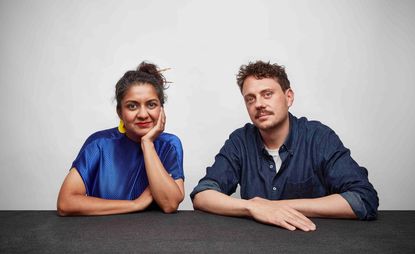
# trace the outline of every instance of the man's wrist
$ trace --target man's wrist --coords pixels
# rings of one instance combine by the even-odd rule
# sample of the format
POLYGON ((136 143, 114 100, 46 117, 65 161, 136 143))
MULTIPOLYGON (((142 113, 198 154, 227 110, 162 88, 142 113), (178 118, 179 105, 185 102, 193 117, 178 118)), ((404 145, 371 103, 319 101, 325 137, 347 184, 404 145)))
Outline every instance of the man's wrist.
POLYGON ((257 205, 252 199, 248 200, 244 200, 242 199, 244 203, 243 205, 244 211, 245 216, 253 218, 253 212, 256 208, 257 210, 257 205))

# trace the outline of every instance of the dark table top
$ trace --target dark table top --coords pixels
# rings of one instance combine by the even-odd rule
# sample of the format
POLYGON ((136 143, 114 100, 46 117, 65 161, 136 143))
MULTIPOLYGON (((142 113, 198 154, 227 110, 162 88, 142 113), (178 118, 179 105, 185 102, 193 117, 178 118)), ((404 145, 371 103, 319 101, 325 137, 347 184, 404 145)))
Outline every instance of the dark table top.
POLYGON ((291 231, 276 227, 258 223, 250 219, 228 217, 209 214, 197 211, 180 211, 174 214, 164 214, 158 211, 151 211, 133 214, 83 217, 58 217, 55 211, 0 211, 0 253, 26 252, 49 253, 103 253, 126 252, 133 253, 142 252, 215 253, 219 252, 234 253, 301 253, 415 253, 415 211, 381 211, 377 221, 364 221, 333 219, 311 219, 317 224, 317 230, 313 232, 291 231))

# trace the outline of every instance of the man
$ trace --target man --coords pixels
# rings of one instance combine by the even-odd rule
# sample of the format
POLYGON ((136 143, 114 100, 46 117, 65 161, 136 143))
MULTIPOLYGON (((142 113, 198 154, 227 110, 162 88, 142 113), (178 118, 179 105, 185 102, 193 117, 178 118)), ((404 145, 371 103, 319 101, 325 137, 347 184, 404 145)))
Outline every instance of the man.
POLYGON ((356 163, 333 130, 317 121, 309 121, 305 118, 297 118, 288 111, 294 100, 294 95, 283 66, 258 61, 241 67, 237 76, 237 82, 244 99, 247 110, 253 124, 248 124, 232 133, 216 157, 213 165, 207 168, 206 176, 201 179, 191 194, 194 208, 221 215, 250 217, 260 222, 279 226, 291 230, 299 229, 305 231, 312 231, 316 229, 315 225, 308 217, 349 218, 368 220, 376 219, 378 203, 377 193, 368 179, 367 170, 356 163), (230 197, 239 183, 242 199, 230 197))

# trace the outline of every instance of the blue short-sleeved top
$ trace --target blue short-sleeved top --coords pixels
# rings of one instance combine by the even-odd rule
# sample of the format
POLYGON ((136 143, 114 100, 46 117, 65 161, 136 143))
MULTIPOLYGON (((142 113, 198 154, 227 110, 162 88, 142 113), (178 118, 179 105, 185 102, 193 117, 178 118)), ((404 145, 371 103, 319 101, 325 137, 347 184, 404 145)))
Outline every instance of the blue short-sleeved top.
MULTIPOLYGON (((148 182, 142 150, 140 144, 131 140, 124 134, 119 132, 118 127, 93 133, 86 141, 72 165, 72 168, 76 168, 84 182, 87 195, 106 199, 125 200, 131 200, 135 199, 141 195, 148 185, 148 182)), ((178 137, 172 134, 166 133, 161 133, 154 142, 155 149, 163 165, 173 179, 184 179, 183 166, 183 151, 181 143, 178 137)))

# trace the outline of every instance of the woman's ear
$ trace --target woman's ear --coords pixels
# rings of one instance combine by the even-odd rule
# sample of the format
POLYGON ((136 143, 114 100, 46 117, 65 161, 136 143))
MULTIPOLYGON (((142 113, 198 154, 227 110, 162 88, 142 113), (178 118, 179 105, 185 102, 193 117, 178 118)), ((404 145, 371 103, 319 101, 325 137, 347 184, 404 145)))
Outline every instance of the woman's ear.
POLYGON ((120 108, 117 107, 116 111, 119 118, 122 119, 121 116, 121 112, 120 108))

